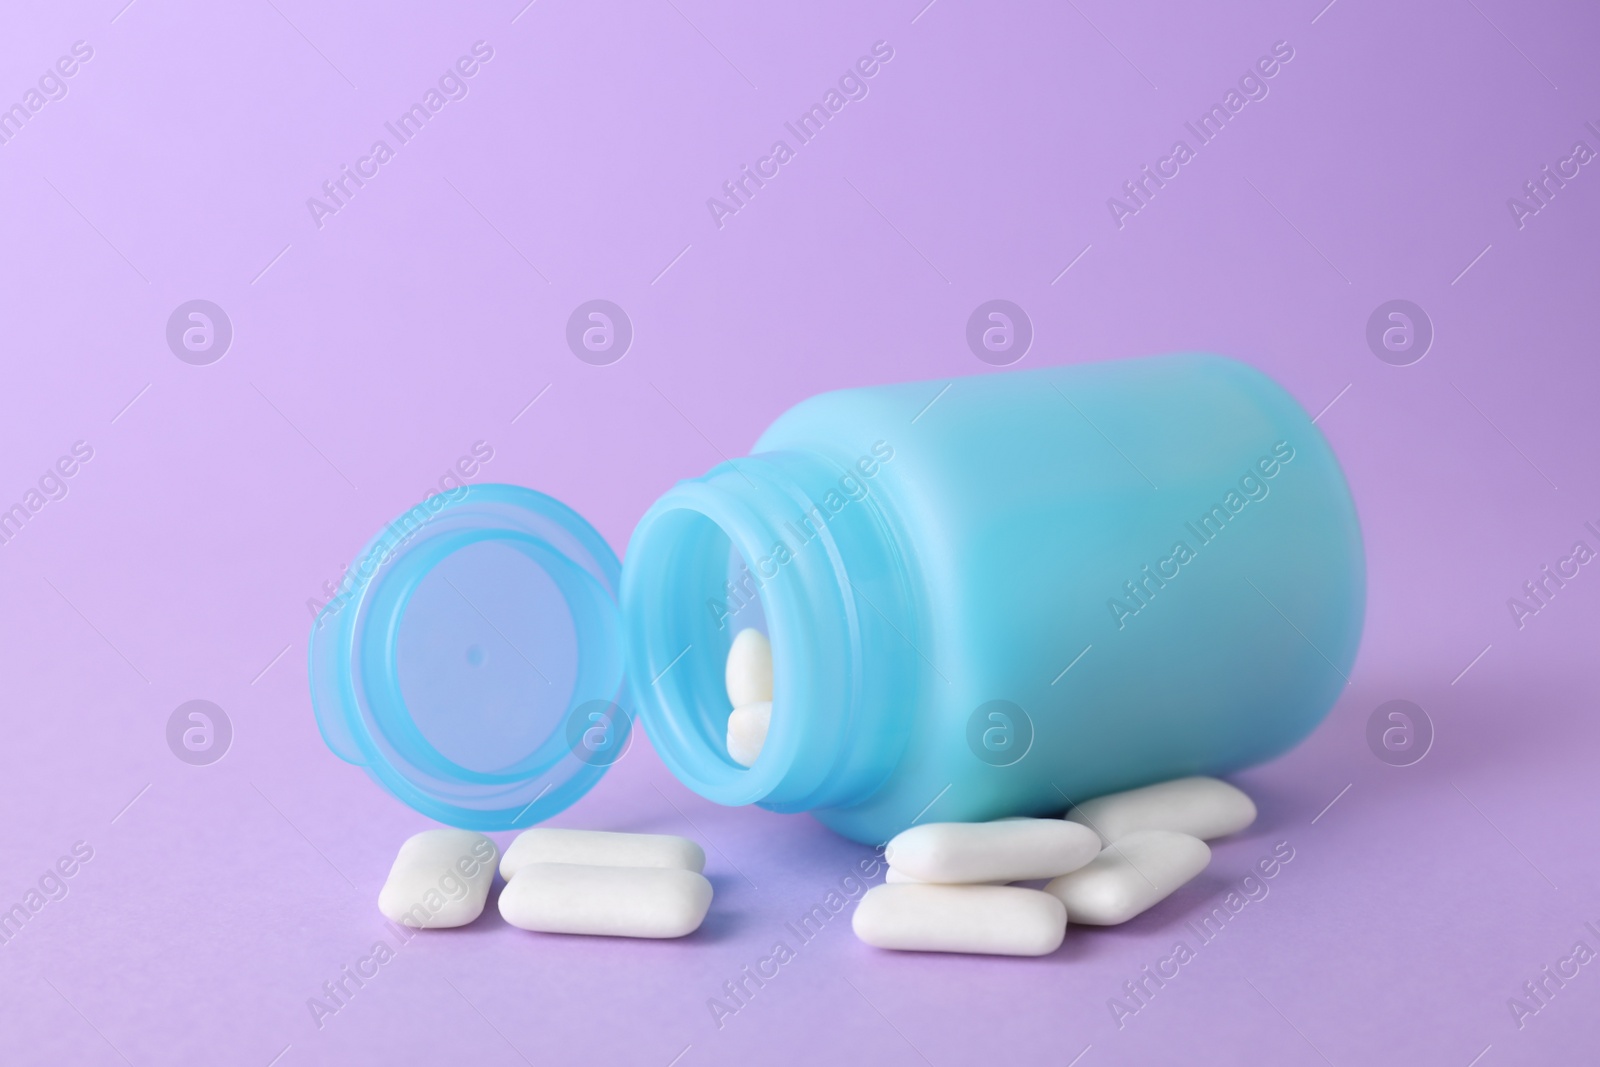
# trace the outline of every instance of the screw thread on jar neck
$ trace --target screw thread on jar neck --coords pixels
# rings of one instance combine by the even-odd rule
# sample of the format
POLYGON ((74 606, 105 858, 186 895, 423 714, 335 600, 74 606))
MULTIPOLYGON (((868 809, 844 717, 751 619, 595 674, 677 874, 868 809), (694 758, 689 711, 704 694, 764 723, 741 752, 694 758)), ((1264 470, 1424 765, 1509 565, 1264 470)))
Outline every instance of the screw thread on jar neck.
POLYGON ((859 479, 813 452, 783 451, 725 463, 666 492, 640 521, 628 548, 622 594, 632 698, 653 744, 671 771, 690 788, 714 801, 789 811, 836 806, 861 800, 883 781, 899 756, 903 731, 887 728, 891 694, 899 684, 898 701, 914 700, 914 651, 890 637, 896 623, 909 628, 909 597, 899 556, 875 503, 859 479), (726 754, 725 660, 745 602, 758 597, 773 651, 774 696, 771 723, 761 755, 746 769, 726 754))

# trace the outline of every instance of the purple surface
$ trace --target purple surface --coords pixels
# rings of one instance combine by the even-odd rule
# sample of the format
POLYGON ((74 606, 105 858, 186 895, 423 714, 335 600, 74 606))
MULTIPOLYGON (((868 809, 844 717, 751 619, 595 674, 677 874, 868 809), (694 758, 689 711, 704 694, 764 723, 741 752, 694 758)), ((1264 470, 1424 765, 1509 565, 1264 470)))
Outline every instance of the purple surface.
POLYGON ((0 950, 0 1058, 8 1063, 304 1065, 360 1062, 903 1063, 1537 1064, 1583 1060, 1600 1034, 1600 964, 1584 965, 1541 1004, 1523 991, 1582 942, 1600 950, 1595 640, 1600 629, 1600 567, 1586 566, 1519 628, 1506 602, 1581 539, 1600 549, 1593 322, 1600 168, 1587 164, 1519 227, 1507 202, 1580 141, 1600 150, 1599 21, 1575 4, 1523 8, 1500 0, 1194 5, 789 4, 503 2, 329 10, 305 0, 15 2, 0 17, 0 106, 18 100, 79 39, 94 55, 0 147, 0 505, 10 506, 80 440, 94 455, 0 551, 6 738, 0 748, 0 906, 18 902, 80 840, 94 855, 0 950), (1199 348, 1236 355, 1276 375, 1319 419, 1348 469, 1371 560, 1368 629, 1350 687, 1321 730, 1291 755, 1240 777, 1263 812, 1197 882, 1123 929, 1073 931, 1055 956, 1027 961, 884 954, 856 942, 842 913, 805 945, 785 929, 868 854, 803 817, 718 808, 685 791, 641 744, 560 825, 684 833, 705 844, 718 898, 701 933, 665 944, 527 936, 489 915, 468 930, 419 935, 319 1028, 306 1003, 386 932, 373 902, 400 839, 425 825, 321 745, 304 684, 307 604, 381 523, 418 498, 479 439, 495 449, 479 478, 533 485, 576 506, 621 550, 634 520, 665 487, 743 449, 785 407, 826 388, 991 373, 965 346, 966 315, 993 296, 1019 302, 1038 334, 1021 367, 1199 348), (895 51, 868 87, 719 230, 705 203, 880 39, 895 51), (1294 59, 1119 230, 1106 204, 1280 40, 1294 59), (306 204, 479 39, 495 54, 320 230, 306 204), (567 315, 596 296, 620 303, 637 328, 632 350, 612 367, 580 363, 563 342, 567 315), (1418 302, 1437 329, 1427 358, 1402 368, 1378 360, 1364 339, 1369 313, 1393 297, 1418 302), (1367 747, 1367 717, 1391 698, 1421 704, 1438 735, 1421 763, 1389 767, 1367 747), (225 759, 196 768, 168 751, 167 717, 188 699, 216 701, 235 728, 225 759), (193 367, 167 348, 167 316, 195 297, 224 307, 236 336, 220 362, 193 367), (1209 944, 1188 928, 1281 841, 1295 857, 1209 944), (719 1028, 707 1002, 782 939, 796 956, 719 1028), (1181 939, 1195 957, 1120 1026, 1108 1002, 1181 939))

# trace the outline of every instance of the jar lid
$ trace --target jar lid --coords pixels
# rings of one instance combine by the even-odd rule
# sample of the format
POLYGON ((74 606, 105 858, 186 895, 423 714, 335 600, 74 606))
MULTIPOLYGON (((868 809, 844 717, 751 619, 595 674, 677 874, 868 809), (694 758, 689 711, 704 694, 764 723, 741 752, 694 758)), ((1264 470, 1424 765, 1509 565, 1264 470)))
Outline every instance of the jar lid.
POLYGON ((624 683, 623 639, 617 597, 621 565, 603 538, 576 512, 547 495, 514 485, 481 484, 436 494, 401 515, 368 544, 314 624, 308 653, 313 707, 325 742, 340 757, 363 768, 388 791, 415 810, 445 824, 479 830, 517 829, 544 820, 580 798, 626 750, 631 737, 631 715, 616 703, 624 683))

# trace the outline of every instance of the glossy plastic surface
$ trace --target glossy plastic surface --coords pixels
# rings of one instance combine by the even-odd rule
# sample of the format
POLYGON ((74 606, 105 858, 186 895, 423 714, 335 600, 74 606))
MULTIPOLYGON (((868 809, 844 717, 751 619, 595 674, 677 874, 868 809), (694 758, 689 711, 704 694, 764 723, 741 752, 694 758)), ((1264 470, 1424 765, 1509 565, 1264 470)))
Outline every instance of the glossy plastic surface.
POLYGON ((631 719, 613 703, 622 685, 622 651, 615 599, 620 567, 608 546, 582 518, 551 497, 511 485, 478 485, 431 497, 394 520, 356 560, 341 595, 325 606, 312 628, 309 669, 314 706, 325 741, 340 757, 357 764, 408 806, 443 823, 478 830, 512 829, 541 821, 580 798, 627 747, 631 719))
POLYGON ((1189 774, 1220 775, 1280 754, 1311 732, 1338 699, 1357 651, 1365 605, 1365 560, 1353 501, 1330 446, 1295 401, 1265 375, 1222 357, 1188 354, 841 391, 811 398, 779 417, 750 455, 671 488, 637 524, 619 580, 616 559, 584 519, 548 496, 510 486, 477 486, 414 508, 376 539, 356 564, 360 580, 319 617, 310 649, 313 698, 327 743, 417 810, 452 825, 491 830, 533 824, 570 805, 626 748, 631 715, 639 715, 664 762, 688 786, 719 802, 808 812, 856 841, 880 843, 914 823, 1057 814, 1077 800, 1189 774), (760 756, 746 769, 727 756, 724 664, 733 634, 751 624, 769 633, 775 662, 772 723, 760 756), (626 655, 627 697, 615 705, 626 655))
POLYGON ((1232 359, 1191 354, 958 378, 844 391, 811 398, 780 417, 745 458, 668 491, 636 528, 624 568, 623 605, 636 707, 661 756, 685 783, 717 801, 811 810, 826 824, 857 840, 879 843, 918 820, 974 820, 1059 813, 1070 801, 1184 775, 1226 773, 1279 755, 1311 732, 1339 698, 1357 650, 1365 606, 1365 563, 1355 507, 1333 451, 1299 405, 1269 378, 1232 359), (729 708, 720 690, 721 662, 750 592, 757 592, 774 650, 775 700, 766 748, 748 771, 729 760, 719 741, 729 708))

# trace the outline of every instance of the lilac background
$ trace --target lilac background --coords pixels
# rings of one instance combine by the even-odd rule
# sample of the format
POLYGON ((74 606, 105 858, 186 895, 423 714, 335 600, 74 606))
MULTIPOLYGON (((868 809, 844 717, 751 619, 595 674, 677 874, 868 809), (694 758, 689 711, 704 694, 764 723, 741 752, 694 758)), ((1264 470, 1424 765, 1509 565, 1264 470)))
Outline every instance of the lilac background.
POLYGON ((1506 1001, 1600 922, 1595 650, 1600 574, 1588 567, 1519 631, 1505 601, 1600 521, 1593 395, 1600 174, 1590 165, 1519 231, 1505 201, 1600 123, 1595 16, 1581 6, 1466 0, 1194 4, 724 3, 714 0, 415 2, 333 10, 307 0, 8 2, 0 19, 0 103, 9 105, 80 38, 95 57, 0 152, 0 499, 8 506, 80 438, 95 457, 0 553, 5 737, 0 749, 0 904, 10 906, 79 839, 95 856, 0 953, 0 1058, 9 1063, 627 1062, 658 1065, 763 1062, 1525 1064, 1577 1061, 1599 1035, 1600 966, 1589 965, 1519 1030, 1506 1001), (718 898, 702 932, 677 944, 540 937, 505 928, 493 910, 470 929, 420 936, 319 1030, 305 1002, 384 932, 373 902, 398 842, 424 824, 321 745, 305 686, 306 599, 480 438, 496 449, 481 477, 531 485, 573 504, 621 550, 635 518, 672 482, 745 450, 771 418, 806 395, 850 385, 987 373, 962 338, 968 313, 996 295, 1023 305, 1038 335, 1021 368, 1200 347, 1247 359, 1286 385, 1319 420, 1343 459, 1362 513, 1370 561, 1369 624, 1350 687, 1323 727, 1295 753, 1241 777, 1263 814, 1195 883, 1124 929, 1073 931, 1057 955, 1028 961, 884 954, 856 942, 841 915, 719 1030, 705 1004, 867 853, 803 817, 719 808, 685 791, 641 744, 560 824, 683 833, 705 844, 718 898), (871 87, 719 231, 704 203, 880 38, 896 50, 871 87), (1119 231, 1105 203, 1280 39, 1296 56, 1222 135, 1119 231), (469 87, 319 231, 304 204, 480 38, 496 51, 469 87), (1121 1030, 1106 1002, 1281 840, 1296 859, 1121 1030), (580 363, 562 340, 567 315, 593 296, 621 303, 638 332, 627 358, 603 369, 580 363), (1438 332, 1428 357, 1404 369, 1380 363, 1363 339, 1368 313, 1394 296, 1422 304, 1438 332), (1365 744, 1368 714, 1393 697, 1418 701, 1438 730, 1433 751, 1415 767, 1387 767, 1365 744), (220 363, 190 367, 165 346, 167 315, 196 296, 226 308, 237 336, 220 363), (237 735, 220 763, 191 768, 167 750, 167 716, 193 697, 225 707, 237 735))

